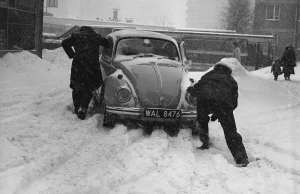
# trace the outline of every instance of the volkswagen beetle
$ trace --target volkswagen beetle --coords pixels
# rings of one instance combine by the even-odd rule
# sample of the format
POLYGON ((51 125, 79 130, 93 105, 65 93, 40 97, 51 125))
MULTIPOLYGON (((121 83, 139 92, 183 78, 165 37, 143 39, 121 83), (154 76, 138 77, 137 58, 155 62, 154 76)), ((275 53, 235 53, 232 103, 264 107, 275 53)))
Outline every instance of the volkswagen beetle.
POLYGON ((94 96, 99 104, 103 103, 104 111, 104 116, 103 125, 107 127, 113 127, 117 120, 134 120, 135 122, 144 123, 147 129, 156 124, 163 124, 166 128, 170 128, 178 130, 181 124, 187 124, 193 128, 196 118, 196 100, 190 96, 186 91, 187 87, 191 85, 193 81, 188 76, 188 68, 190 64, 185 57, 184 41, 177 41, 172 37, 159 33, 141 30, 120 30, 107 35, 108 45, 104 48, 100 57, 100 64, 103 76, 103 83, 102 87, 98 89, 94 96))

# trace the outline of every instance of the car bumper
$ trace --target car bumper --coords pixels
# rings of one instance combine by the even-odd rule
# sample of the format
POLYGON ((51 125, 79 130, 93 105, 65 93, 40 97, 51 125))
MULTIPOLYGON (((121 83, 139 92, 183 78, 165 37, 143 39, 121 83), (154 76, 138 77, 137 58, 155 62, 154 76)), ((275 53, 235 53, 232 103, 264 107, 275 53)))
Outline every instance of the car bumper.
POLYGON ((181 118, 169 118, 149 117, 145 117, 144 114, 145 108, 139 108, 119 107, 115 107, 107 106, 106 109, 107 112, 118 116, 121 118, 128 118, 146 121, 153 121, 166 122, 170 121, 170 122, 179 120, 183 122, 188 121, 192 121, 196 119, 197 117, 197 112, 196 110, 190 111, 182 110, 182 113, 181 118))

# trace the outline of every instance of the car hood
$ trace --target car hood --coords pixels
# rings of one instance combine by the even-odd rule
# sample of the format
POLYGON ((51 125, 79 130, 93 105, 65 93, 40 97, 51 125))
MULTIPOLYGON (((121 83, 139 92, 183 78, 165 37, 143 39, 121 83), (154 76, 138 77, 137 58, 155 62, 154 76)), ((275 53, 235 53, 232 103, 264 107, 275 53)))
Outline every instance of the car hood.
POLYGON ((177 108, 180 98, 181 90, 181 82, 183 70, 181 63, 173 60, 156 57, 149 57, 145 58, 137 58, 129 60, 120 60, 114 62, 115 67, 121 69, 131 82, 135 89, 139 103, 140 107, 167 108, 177 108))

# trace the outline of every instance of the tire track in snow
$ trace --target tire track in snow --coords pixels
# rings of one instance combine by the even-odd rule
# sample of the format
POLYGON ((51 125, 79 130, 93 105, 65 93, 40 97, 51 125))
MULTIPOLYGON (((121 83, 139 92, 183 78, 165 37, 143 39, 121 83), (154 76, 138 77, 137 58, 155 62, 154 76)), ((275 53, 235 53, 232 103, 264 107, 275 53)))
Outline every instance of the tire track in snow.
MULTIPOLYGON (((138 133, 130 133, 123 136, 118 137, 113 135, 108 134, 104 131, 94 134, 90 137, 86 143, 82 145, 80 150, 71 158, 50 173, 45 175, 43 179, 32 184, 33 185, 38 185, 42 182, 48 179, 54 180, 53 184, 57 184, 58 187, 61 183, 65 183, 65 188, 61 188, 53 192, 52 188, 46 188, 45 192, 50 193, 55 193, 59 192, 62 193, 63 191, 68 192, 67 190, 78 189, 77 186, 72 186, 73 182, 75 185, 79 183, 81 179, 85 179, 90 168, 92 168, 91 165, 99 166, 99 161, 102 161, 108 158, 110 162, 114 162, 118 163, 117 160, 112 161, 118 153, 123 151, 122 146, 128 146, 135 143, 135 142, 139 141, 139 137, 138 133), (60 177, 61 174, 65 174, 67 177, 60 177), (93 153, 92 157, 89 153, 93 153), (59 178, 59 181, 54 181, 59 178)), ((32 189, 34 190, 35 186, 28 187, 28 193, 31 193, 32 189)), ((81 190, 85 190, 90 188, 78 188, 81 190)))

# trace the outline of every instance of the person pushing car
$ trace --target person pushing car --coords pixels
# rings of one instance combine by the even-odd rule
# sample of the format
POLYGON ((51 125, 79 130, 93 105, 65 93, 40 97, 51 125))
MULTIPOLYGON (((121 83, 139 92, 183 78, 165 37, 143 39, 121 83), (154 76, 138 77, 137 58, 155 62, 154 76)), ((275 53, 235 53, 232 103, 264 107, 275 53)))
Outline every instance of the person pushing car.
POLYGON ((91 27, 87 26, 82 26, 79 31, 74 33, 69 37, 62 41, 62 46, 64 50, 70 59, 73 59, 72 63, 70 81, 70 87, 73 91, 72 92, 72 96, 74 107, 74 113, 82 120, 86 117, 88 106, 93 96, 93 92, 101 86, 102 82, 102 77, 99 60, 99 46, 105 46, 107 43, 106 39, 101 37, 101 35, 96 33, 91 27))
POLYGON ((194 86, 190 86, 187 90, 192 96, 197 97, 197 118, 199 125, 199 135, 200 141, 204 144, 199 148, 202 150, 209 149, 209 133, 208 124, 210 119, 209 115, 213 114, 211 119, 214 120, 218 119, 223 129, 227 145, 229 149, 237 164, 246 167, 248 164, 248 157, 244 146, 242 140, 242 136, 238 133, 233 112, 237 108, 238 104, 238 85, 232 76, 232 70, 225 62, 219 62, 214 66, 213 70, 203 75, 199 81, 194 86))

